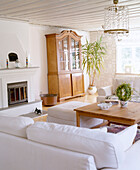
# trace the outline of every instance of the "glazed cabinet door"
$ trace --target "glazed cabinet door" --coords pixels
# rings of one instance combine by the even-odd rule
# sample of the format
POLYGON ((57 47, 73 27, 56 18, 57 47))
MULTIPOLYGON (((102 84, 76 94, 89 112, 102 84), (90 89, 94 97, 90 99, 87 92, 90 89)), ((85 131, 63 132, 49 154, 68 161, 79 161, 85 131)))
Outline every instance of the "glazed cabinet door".
POLYGON ((77 41, 71 37, 71 42, 70 40, 71 44, 70 56, 71 60, 71 70, 74 70, 72 71, 77 70, 81 70, 81 58, 80 54, 81 56, 80 51, 80 41, 77 41))
POLYGON ((72 76, 72 91, 73 89, 72 93, 73 91, 73 96, 76 95, 83 94, 84 92, 84 78, 83 73, 73 73, 72 76))
POLYGON ((59 57, 58 61, 59 59, 58 63, 59 67, 59 71, 63 72, 65 71, 69 71, 70 69, 70 64, 69 49, 69 37, 67 36, 65 37, 61 40, 58 41, 58 51, 59 57))
POLYGON ((62 99, 60 98, 65 98, 71 96, 72 96, 72 92, 71 81, 71 75, 69 74, 61 74, 63 75, 59 75, 59 98, 62 99))

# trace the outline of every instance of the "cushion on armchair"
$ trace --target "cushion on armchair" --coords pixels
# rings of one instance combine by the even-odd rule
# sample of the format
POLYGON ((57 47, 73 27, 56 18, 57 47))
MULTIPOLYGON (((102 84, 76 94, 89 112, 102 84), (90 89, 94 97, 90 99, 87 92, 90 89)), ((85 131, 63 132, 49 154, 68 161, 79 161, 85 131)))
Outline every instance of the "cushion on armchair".
POLYGON ((118 135, 114 134, 108 133, 98 130, 94 129, 90 129, 75 127, 74 126, 62 125, 51 123, 38 122, 33 125, 27 128, 27 135, 28 139, 45 144, 54 146, 70 150, 87 154, 92 155, 95 159, 96 165, 98 169, 103 168, 118 168, 121 164, 123 161, 124 155, 124 151, 129 148, 132 143, 132 137, 134 136, 130 136, 125 139, 126 138, 121 139, 121 135, 124 136, 126 132, 129 133, 129 131, 133 132, 135 134, 137 130, 137 126, 136 125, 132 126, 129 128, 123 133, 123 132, 118 135), (123 146, 125 142, 126 146, 123 146))

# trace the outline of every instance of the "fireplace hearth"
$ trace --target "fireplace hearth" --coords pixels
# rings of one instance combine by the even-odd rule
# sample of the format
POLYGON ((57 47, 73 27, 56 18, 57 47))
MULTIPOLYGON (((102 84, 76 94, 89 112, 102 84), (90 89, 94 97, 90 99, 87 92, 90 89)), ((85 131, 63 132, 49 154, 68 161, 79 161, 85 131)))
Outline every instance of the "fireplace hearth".
POLYGON ((27 81, 23 82, 20 82, 7 84, 8 94, 8 105, 18 104, 19 103, 28 102, 28 97, 27 90, 28 92, 27 87, 28 87, 27 85, 27 81))

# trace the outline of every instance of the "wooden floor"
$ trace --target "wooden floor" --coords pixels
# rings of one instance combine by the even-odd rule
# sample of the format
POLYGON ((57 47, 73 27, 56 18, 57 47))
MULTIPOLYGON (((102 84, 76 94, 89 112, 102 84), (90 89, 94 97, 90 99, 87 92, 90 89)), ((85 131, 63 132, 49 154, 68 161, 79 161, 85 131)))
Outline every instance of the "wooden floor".
MULTIPOLYGON (((78 101, 90 103, 95 103, 96 101, 97 94, 93 95, 86 95, 83 97, 78 97, 71 99, 70 99, 56 103, 59 104, 60 104, 72 101, 78 101)), ((43 106, 43 110, 46 110, 47 111, 49 107, 43 106)))

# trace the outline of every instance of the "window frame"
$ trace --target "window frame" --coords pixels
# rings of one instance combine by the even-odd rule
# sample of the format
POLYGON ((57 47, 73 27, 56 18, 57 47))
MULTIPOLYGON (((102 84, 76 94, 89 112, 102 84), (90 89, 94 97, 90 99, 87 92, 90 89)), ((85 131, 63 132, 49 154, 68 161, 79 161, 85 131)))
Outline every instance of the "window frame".
POLYGON ((125 42, 120 42, 116 43, 116 61, 115 74, 118 75, 140 75, 140 71, 139 73, 123 73, 117 72, 118 69, 117 68, 118 66, 117 65, 119 62, 118 63, 119 57, 118 57, 120 53, 121 55, 121 51, 123 48, 127 48, 127 47, 132 49, 132 57, 133 59, 130 60, 134 61, 135 56, 134 58, 135 55, 134 55, 136 52, 136 50, 135 50, 137 47, 140 48, 140 43, 133 43, 127 42, 129 43, 125 42))

